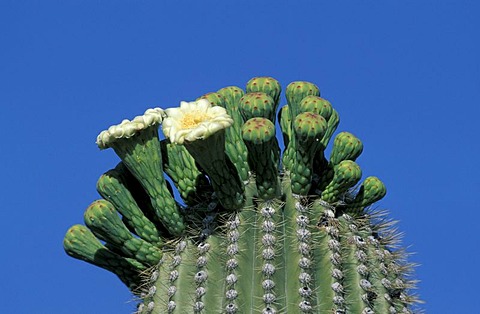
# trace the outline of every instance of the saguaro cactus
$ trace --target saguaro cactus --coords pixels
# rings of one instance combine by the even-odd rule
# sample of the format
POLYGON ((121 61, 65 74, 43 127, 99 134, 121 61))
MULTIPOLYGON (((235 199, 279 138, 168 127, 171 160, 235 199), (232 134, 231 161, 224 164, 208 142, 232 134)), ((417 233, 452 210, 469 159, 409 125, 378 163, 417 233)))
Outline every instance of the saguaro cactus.
POLYGON ((97 143, 100 148, 112 147, 123 161, 100 177, 96 188, 103 199, 92 202, 85 214, 85 226, 75 225, 68 230, 64 240, 65 251, 71 256, 104 268, 116 274, 139 299, 137 313, 379 313, 412 313, 418 301, 413 293, 415 282, 411 277, 412 265, 406 261, 406 253, 397 247, 397 235, 383 212, 372 209, 372 204, 385 196, 386 188, 378 178, 371 176, 361 181, 362 171, 356 160, 363 151, 363 143, 351 133, 341 132, 334 139, 330 157, 326 159, 324 151, 339 123, 339 115, 328 101, 321 98, 317 85, 307 82, 292 82, 285 91, 288 104, 280 110, 279 120, 285 144, 282 157, 278 145, 275 122, 281 88, 279 82, 269 77, 258 77, 249 81, 244 92, 240 87, 230 86, 205 95, 192 102, 182 102, 180 108, 150 109, 143 115, 109 128, 98 136, 97 143), (167 139, 160 141, 158 135, 160 125, 167 139), (170 180, 179 193, 173 192, 170 180))

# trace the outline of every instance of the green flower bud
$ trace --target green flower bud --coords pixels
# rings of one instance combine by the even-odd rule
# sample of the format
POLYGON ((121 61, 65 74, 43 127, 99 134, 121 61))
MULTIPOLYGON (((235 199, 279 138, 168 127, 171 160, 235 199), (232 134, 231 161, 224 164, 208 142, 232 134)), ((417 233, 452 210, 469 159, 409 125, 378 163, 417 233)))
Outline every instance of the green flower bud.
POLYGON ((310 95, 302 99, 300 106, 300 112, 311 112, 316 113, 320 115, 327 121, 328 121, 332 113, 333 108, 330 102, 318 96, 310 95))
POLYGON ((310 112, 305 112, 296 116, 293 124, 293 128, 297 139, 301 142, 306 142, 311 143, 318 142, 319 144, 326 130, 327 126, 327 122, 323 117, 318 114, 310 112))
POLYGON ((278 81, 271 77, 255 77, 248 81, 246 88, 246 93, 261 92, 265 93, 272 98, 276 108, 278 104, 281 91, 281 86, 278 81))
POLYGON ((254 93, 247 93, 240 99, 239 104, 239 108, 245 122, 246 121, 255 117, 262 117, 274 121, 275 117, 275 107, 274 102, 272 98, 266 94, 262 92, 258 92, 254 93))
POLYGON ((292 119, 300 113, 300 104, 304 97, 311 95, 317 96, 321 95, 319 89, 314 83, 300 81, 296 81, 291 83, 287 86, 286 93, 287 102, 291 110, 290 109, 292 119))
POLYGON ((283 137, 284 141, 285 147, 287 147, 289 142, 291 131, 291 118, 288 106, 283 106, 279 111, 278 116, 279 122, 283 137))
POLYGON ((362 152, 363 150, 363 145, 361 141, 354 135, 348 132, 340 132, 335 138, 330 158, 331 165, 337 165, 343 160, 350 160, 355 161, 362 152))
POLYGON ((179 235, 184 231, 185 226, 174 198, 168 190, 163 175, 161 150, 158 135, 158 127, 161 123, 165 126, 163 119, 165 112, 159 108, 155 108, 146 110, 144 115, 135 117, 132 121, 125 119, 120 124, 112 126, 100 133, 97 138, 97 145, 102 149, 109 147, 113 148, 128 169, 144 188, 150 198, 157 217, 165 226, 172 235, 179 235))
POLYGON ((362 198, 369 204, 365 204, 365 206, 373 203, 383 198, 386 194, 386 188, 384 184, 381 180, 374 176, 370 176, 365 179, 362 185, 364 193, 364 197, 362 198))
POLYGON ((196 99, 196 101, 200 100, 201 99, 205 99, 209 101, 212 107, 213 106, 220 106, 226 108, 226 101, 225 97, 221 94, 216 92, 212 92, 203 95, 196 99))
POLYGON ((162 251, 148 242, 138 238, 133 237, 120 218, 113 205, 107 201, 103 200, 98 200, 91 204, 87 209, 84 215, 85 223, 92 232, 99 238, 105 240, 109 244, 118 249, 127 257, 135 258, 140 262, 146 265, 155 265, 162 258, 162 251))
POLYGON ((245 141, 251 142, 255 144, 258 144, 270 141, 275 135, 275 127, 273 123, 269 120, 264 118, 250 118, 242 127, 242 134, 245 141))
POLYGON ((383 198, 386 194, 386 188, 382 181, 380 181, 377 177, 371 176, 365 179, 362 184, 358 192, 353 201, 347 204, 347 209, 349 213, 353 214, 357 214, 361 213, 364 208, 383 198))
POLYGON ((227 86, 217 91, 217 93, 223 96, 227 101, 227 102, 234 103, 238 102, 238 101, 245 93, 240 87, 236 86, 227 86))
POLYGON ((140 276, 141 272, 145 271, 146 267, 140 263, 133 259, 125 258, 111 251, 103 245, 100 242, 85 226, 79 225, 73 225, 67 232, 63 242, 64 250, 68 255, 105 269, 114 273, 132 290, 136 288, 140 282, 140 276))
POLYGON ((241 139, 241 127, 244 122, 242 115, 239 109, 239 102, 245 93, 240 87, 234 86, 229 86, 216 91, 225 97, 227 113, 231 116, 234 122, 231 128, 226 129, 226 137, 225 150, 237 170, 238 174, 242 181, 246 182, 248 179, 248 171, 249 173, 247 158, 247 150, 241 139))
POLYGON ((241 97, 245 94, 243 90, 239 87, 235 86, 228 86, 217 91, 218 94, 222 95, 225 99, 227 111, 231 116, 235 116, 231 112, 237 112, 238 110, 238 104, 241 97))
POLYGON ((275 135, 275 127, 272 121, 265 118, 251 118, 242 127, 242 133, 244 141, 248 149, 248 161, 251 169, 255 175, 258 197, 266 200, 274 198, 277 194, 278 181, 277 176, 278 171, 277 164, 278 164, 275 153, 277 146, 275 135))
POLYGON ((332 181, 330 182, 322 193, 322 200, 331 203, 338 201, 341 196, 349 189, 356 185, 361 177, 362 173, 360 168, 355 162, 348 160, 344 160, 334 167, 334 175, 332 181))
POLYGON ((127 225, 133 228, 134 232, 143 239, 152 243, 161 244, 160 233, 152 222, 147 218, 139 207, 133 196, 127 187, 126 179, 122 172, 116 169, 112 169, 101 176, 97 182, 97 190, 102 197, 110 202, 118 209, 127 225))
POLYGON ((332 109, 332 113, 330 117, 327 122, 327 130, 321 142, 325 145, 323 146, 327 146, 332 136, 339 124, 340 120, 338 112, 334 109, 332 109))

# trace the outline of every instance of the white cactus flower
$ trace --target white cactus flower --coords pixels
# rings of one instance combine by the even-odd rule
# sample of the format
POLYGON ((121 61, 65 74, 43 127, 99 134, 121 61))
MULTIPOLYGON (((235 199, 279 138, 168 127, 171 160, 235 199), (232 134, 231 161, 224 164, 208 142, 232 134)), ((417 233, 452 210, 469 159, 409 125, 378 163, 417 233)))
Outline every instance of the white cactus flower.
POLYGON ((172 143, 183 144, 185 141, 190 142, 200 139, 205 139, 216 132, 226 128, 233 124, 233 119, 229 116, 224 108, 219 106, 212 106, 208 100, 201 99, 193 102, 184 102, 182 101, 179 108, 170 108, 165 110, 167 117, 163 120, 162 128, 165 135, 172 143))
POLYGON ((135 135, 137 132, 147 128, 153 125, 157 125, 163 122, 164 111, 160 108, 153 108, 145 111, 144 115, 136 117, 131 121, 127 119, 123 120, 120 124, 111 126, 106 130, 102 131, 97 137, 96 143, 100 149, 104 149, 110 147, 112 143, 119 139, 124 138, 129 138, 135 135))

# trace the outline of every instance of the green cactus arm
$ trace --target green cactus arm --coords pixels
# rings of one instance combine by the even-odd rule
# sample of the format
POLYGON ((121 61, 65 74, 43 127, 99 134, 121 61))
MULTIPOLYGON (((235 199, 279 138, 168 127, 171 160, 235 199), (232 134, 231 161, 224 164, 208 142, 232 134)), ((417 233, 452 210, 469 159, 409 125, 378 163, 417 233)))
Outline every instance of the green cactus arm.
POLYGON ((243 123, 243 119, 239 109, 239 102, 245 93, 240 87, 234 86, 229 86, 216 91, 225 97, 225 108, 234 121, 232 127, 226 129, 226 138, 225 149, 227 154, 234 164, 236 168, 241 181, 245 182, 248 181, 249 169, 247 158, 247 150, 244 144, 241 140, 241 126, 243 123))
POLYGON ((158 124, 162 122, 163 116, 163 110, 157 108, 147 110, 143 116, 139 116, 131 121, 125 120, 120 124, 111 127, 107 130, 100 133, 97 139, 97 144, 101 149, 109 147, 113 148, 117 154, 134 176, 135 176, 145 189, 150 198, 156 213, 160 220, 171 234, 178 235, 184 231, 185 227, 183 220, 178 207, 173 197, 168 190, 163 176, 162 161, 160 145, 158 137, 158 124))
MULTIPOLYGON (((240 137, 236 135, 234 141, 229 141, 225 143, 225 150, 227 155, 234 165, 236 169, 237 173, 239 177, 242 182, 248 182, 249 172, 250 169, 248 165, 248 153, 246 148, 240 137)), ((226 131, 226 133, 231 133, 231 131, 226 131)))
POLYGON ((133 228, 134 232, 143 239, 151 243, 158 245, 162 245, 162 241, 160 237, 160 233, 156 227, 144 214, 137 204, 135 200, 125 184, 126 179, 124 177, 121 172, 116 169, 112 169, 101 176, 97 182, 97 190, 102 197, 112 203, 122 216, 124 222, 133 228))
MULTIPOLYGON (((122 180, 125 186, 131 194, 138 206, 142 211, 146 218, 150 220, 155 226, 159 232, 163 236, 168 234, 168 232, 161 221, 157 215, 155 210, 152 205, 151 199, 139 181, 135 177, 128 169, 123 162, 119 162, 115 168, 115 169, 123 179, 122 180)), ((128 228, 134 233, 132 227, 127 225, 128 228)), ((124 220, 123 216, 121 220, 124 220)))
POLYGON ((223 131, 220 131, 203 141, 205 143, 193 142, 186 145, 187 149, 210 178, 213 188, 221 204, 227 209, 233 210, 241 207, 244 202, 243 189, 243 185, 233 164, 225 154, 223 149, 224 137, 223 131))
POLYGON ((232 127, 226 129, 226 138, 225 149, 229 157, 232 161, 236 168, 241 181, 246 182, 249 176, 248 155, 245 145, 241 140, 241 126, 244 122, 239 109, 239 102, 245 93, 240 87, 234 86, 229 86, 216 91, 220 94, 224 96, 227 113, 231 116, 234 121, 232 127))

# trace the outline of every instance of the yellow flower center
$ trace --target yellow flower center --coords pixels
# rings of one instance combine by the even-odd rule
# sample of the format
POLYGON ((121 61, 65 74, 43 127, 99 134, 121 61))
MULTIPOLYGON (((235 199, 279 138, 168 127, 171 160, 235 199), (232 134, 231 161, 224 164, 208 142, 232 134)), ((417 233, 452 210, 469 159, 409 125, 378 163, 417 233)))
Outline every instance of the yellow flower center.
POLYGON ((196 111, 198 112, 194 112, 186 114, 185 114, 181 121, 182 128, 188 129, 193 128, 194 128, 199 124, 204 121, 209 119, 209 117, 206 113, 200 112, 196 111))

